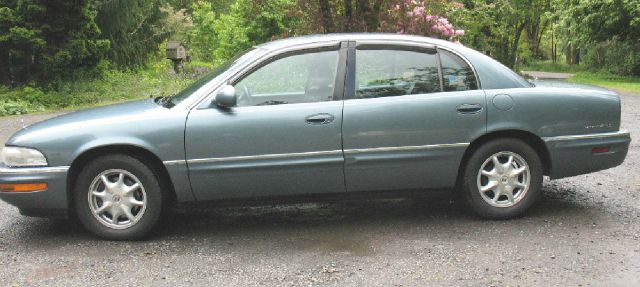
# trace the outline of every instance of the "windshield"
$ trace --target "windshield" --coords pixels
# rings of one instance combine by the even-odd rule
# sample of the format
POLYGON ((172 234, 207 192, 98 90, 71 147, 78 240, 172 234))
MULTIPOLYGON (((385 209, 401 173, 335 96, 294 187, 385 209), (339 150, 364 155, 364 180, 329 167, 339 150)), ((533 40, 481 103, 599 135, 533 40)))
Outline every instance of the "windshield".
POLYGON ((246 59, 257 49, 255 48, 251 48, 239 54, 225 63, 219 66, 211 72, 206 74, 183 90, 175 95, 171 97, 171 103, 174 105, 179 103, 183 101, 193 94, 196 91, 215 78, 227 70, 232 66, 237 63, 243 62, 246 59))

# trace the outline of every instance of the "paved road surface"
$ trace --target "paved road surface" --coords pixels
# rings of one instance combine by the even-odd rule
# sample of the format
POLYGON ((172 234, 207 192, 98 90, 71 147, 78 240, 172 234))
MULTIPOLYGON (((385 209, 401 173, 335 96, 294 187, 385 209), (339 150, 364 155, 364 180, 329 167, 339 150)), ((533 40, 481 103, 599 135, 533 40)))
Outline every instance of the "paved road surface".
MULTIPOLYGON (((70 221, 22 217, 14 207, 0 202, 0 284, 7 286, 134 286, 180 286, 184 285, 245 286, 580 286, 640 286, 640 96, 624 95, 623 124, 635 137, 627 160, 622 166, 599 173, 544 183, 544 198, 525 218, 506 221, 480 220, 447 200, 406 200, 329 204, 315 204, 184 212, 172 216, 152 238, 143 242, 109 242, 97 240, 70 221)), ((29 123, 47 116, 37 116, 0 118, 0 139, 6 139, 11 132, 21 127, 20 118, 29 123)))

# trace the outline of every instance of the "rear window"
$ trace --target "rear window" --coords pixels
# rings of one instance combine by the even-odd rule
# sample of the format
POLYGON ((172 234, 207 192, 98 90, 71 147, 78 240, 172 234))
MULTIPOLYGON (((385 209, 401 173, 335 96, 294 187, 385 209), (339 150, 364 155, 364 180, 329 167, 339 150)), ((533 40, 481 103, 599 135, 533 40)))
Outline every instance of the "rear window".
POLYGON ((436 54, 423 52, 398 50, 356 50, 356 98, 373 98, 432 93, 441 91, 440 87, 439 76, 436 54))

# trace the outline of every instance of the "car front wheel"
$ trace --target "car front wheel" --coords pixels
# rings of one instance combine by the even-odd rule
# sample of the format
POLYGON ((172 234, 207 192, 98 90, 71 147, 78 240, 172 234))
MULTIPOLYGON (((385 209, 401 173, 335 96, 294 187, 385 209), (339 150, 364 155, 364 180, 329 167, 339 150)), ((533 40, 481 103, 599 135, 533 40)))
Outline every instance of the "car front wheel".
POLYGON ((76 186, 74 197, 78 218, 89 231, 103 238, 111 240, 133 240, 142 238, 146 235, 155 227, 159 220, 162 212, 162 202, 163 198, 158 179, 151 169, 138 159, 124 155, 111 155, 98 158, 86 165, 80 173, 76 186))
POLYGON ((539 157, 535 150, 523 141, 517 139, 503 138, 490 141, 479 147, 472 155, 467 162, 462 183, 463 192, 469 206, 478 214, 483 217, 495 219, 506 219, 521 216, 527 209, 533 205, 539 196, 543 178, 542 165, 539 157))

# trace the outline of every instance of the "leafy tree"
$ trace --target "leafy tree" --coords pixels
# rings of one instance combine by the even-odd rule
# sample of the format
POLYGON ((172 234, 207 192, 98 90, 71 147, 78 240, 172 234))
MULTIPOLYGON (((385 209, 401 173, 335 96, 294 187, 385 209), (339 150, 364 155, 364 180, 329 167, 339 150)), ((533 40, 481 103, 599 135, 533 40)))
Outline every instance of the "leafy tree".
POLYGON ((34 0, 2 0, 0 4, 0 58, 0 81, 7 85, 14 85, 35 82, 43 84, 49 81, 54 81, 73 76, 79 72, 97 65, 104 57, 105 52, 109 47, 109 42, 100 38, 100 32, 94 20, 96 14, 91 11, 87 1, 81 0, 72 1, 34 0))
POLYGON ((232 57, 236 54, 254 45, 262 43, 278 37, 285 37, 296 33, 295 29, 299 24, 295 2, 291 0, 258 0, 254 1, 244 0, 238 0, 229 7, 228 13, 217 13, 211 3, 203 1, 198 1, 192 6, 194 29, 190 35, 190 42, 192 49, 198 58, 219 64, 232 57))
POLYGON ((216 25, 217 15, 214 11, 211 3, 203 1, 196 1, 192 7, 192 18, 194 25, 194 29, 190 31, 188 37, 190 46, 191 54, 200 60, 211 62, 213 62, 216 48, 219 40, 218 39, 216 31, 216 25))
POLYGON ((534 41, 526 41, 540 38, 540 34, 546 30, 546 26, 543 22, 543 17, 549 9, 546 0, 467 0, 463 2, 467 8, 465 17, 469 25, 465 27, 465 42, 471 46, 487 53, 509 67, 515 67, 517 63, 522 61, 522 53, 528 50, 524 55, 536 55, 535 51, 540 46, 534 41), (523 41, 525 42, 525 50, 521 49, 523 41))
POLYGON ((537 0, 533 1, 532 10, 529 14, 527 24, 525 30, 526 41, 529 46, 529 51, 534 58, 541 58, 540 45, 544 34, 550 26, 553 19, 553 14, 551 13, 552 5, 551 0, 537 0))
POLYGON ((93 5, 97 12, 96 21, 104 37, 110 40, 111 48, 108 54, 111 61, 117 66, 122 68, 137 67, 146 64, 149 55, 158 51, 158 45, 167 39, 173 33, 173 28, 165 25, 168 13, 162 9, 163 0, 94 0, 93 5))
MULTIPOLYGON (((587 65, 593 67, 601 67, 617 73, 626 74, 640 75, 640 2, 636 0, 561 0, 565 8, 561 11, 566 29, 573 32, 567 41, 571 43, 567 52, 568 58, 575 58, 580 55, 573 51, 581 47, 588 60, 587 65)), ((570 63, 575 63, 575 61, 566 61, 570 63)))

